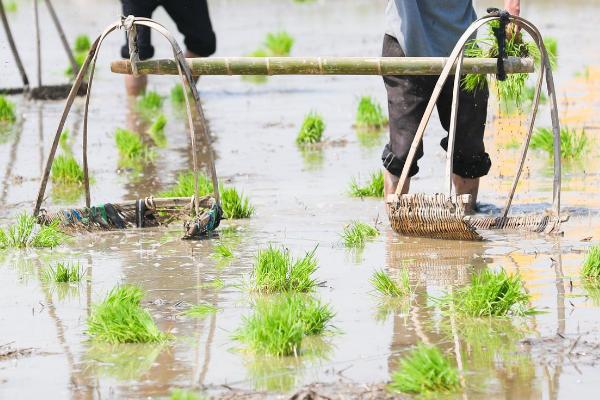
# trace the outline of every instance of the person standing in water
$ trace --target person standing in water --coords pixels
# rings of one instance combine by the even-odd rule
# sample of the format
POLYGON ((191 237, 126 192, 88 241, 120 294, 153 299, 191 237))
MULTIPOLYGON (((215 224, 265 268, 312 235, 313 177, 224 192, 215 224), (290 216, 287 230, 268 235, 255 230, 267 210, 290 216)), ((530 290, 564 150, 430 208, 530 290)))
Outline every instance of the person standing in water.
MULTIPOLYGON (((383 42, 382 57, 448 57, 461 36, 477 17, 471 0, 389 0, 386 12, 387 27, 383 42)), ((382 154, 384 170, 384 198, 396 191, 400 176, 418 127, 437 80, 438 76, 383 76, 388 98, 390 136, 382 154)), ((479 186, 479 180, 489 172, 491 161, 484 145, 484 136, 487 114, 488 91, 487 86, 472 93, 460 89, 453 168, 453 181, 457 194, 471 194, 471 209, 475 207, 479 186)), ((441 124, 445 130, 449 131, 451 108, 453 79, 448 79, 436 104, 441 124)), ((410 178, 419 172, 418 161, 423 155, 423 145, 421 141, 406 182, 402 190, 402 194, 408 193, 410 186, 410 178)), ((504 7, 512 15, 520 15, 520 0, 504 0, 504 7)), ((447 151, 448 136, 439 143, 447 151)))
MULTIPOLYGON (((151 18, 154 11, 161 4, 176 24, 178 29, 184 36, 184 41, 186 48, 185 57, 208 57, 216 52, 216 38, 210 18, 207 0, 174 0, 170 1, 162 0, 121 0, 122 6, 122 12, 124 16, 132 15, 136 17, 142 17, 151 18)), ((152 58, 154 54, 154 48, 151 43, 150 28, 143 26, 137 26, 137 42, 140 60, 152 58)), ((125 82, 126 90, 128 95, 137 96, 145 91, 147 84, 147 76, 134 77, 133 75, 125 75, 125 82)), ((130 55, 127 40, 121 49, 121 57, 128 59, 130 55)))

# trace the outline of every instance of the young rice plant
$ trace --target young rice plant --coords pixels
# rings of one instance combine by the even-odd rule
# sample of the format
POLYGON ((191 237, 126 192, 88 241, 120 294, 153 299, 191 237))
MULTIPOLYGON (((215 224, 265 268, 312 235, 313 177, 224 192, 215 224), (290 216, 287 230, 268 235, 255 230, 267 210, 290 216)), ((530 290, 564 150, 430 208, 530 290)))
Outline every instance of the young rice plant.
POLYGON ((79 263, 72 264, 59 262, 53 267, 48 268, 42 272, 42 280, 46 282, 65 283, 76 283, 81 281, 84 275, 84 271, 79 263))
POLYGON ((356 197, 370 197, 383 198, 384 194, 384 183, 383 172, 380 170, 375 172, 370 175, 370 180, 366 184, 362 185, 359 184, 357 179, 354 177, 350 183, 350 192, 351 196, 356 197))
POLYGON ((158 112, 162 108, 163 102, 163 97, 155 91, 148 91, 142 95, 138 100, 137 104, 139 109, 142 113, 151 114, 158 112))
POLYGON ((142 141, 139 135, 134 132, 124 129, 118 128, 115 132, 115 142, 121 158, 125 165, 129 165, 130 162, 141 161, 149 161, 154 157, 154 153, 142 141))
POLYGON ((15 248, 25 248, 29 247, 42 248, 53 248, 63 243, 66 239, 66 235, 58 229, 59 222, 55 221, 48 225, 38 226, 36 218, 25 213, 18 215, 16 223, 4 229, 0 229, 0 249, 15 248))
POLYGON ((272 56, 289 56, 294 43, 293 37, 284 31, 280 32, 272 33, 268 33, 265 40, 264 46, 272 56))
MULTIPOLYGON (((561 127, 560 133, 561 151, 561 158, 565 160, 575 160, 579 159, 588 151, 589 143, 586 133, 583 129, 579 131, 573 128, 565 127, 561 127)), ((538 128, 532 136, 530 144, 531 148, 533 149, 545 151, 552 158, 554 154, 554 143, 553 145, 554 135, 552 129, 548 128, 538 128)))
POLYGON ((189 308, 189 309, 183 312, 182 314, 187 316, 201 319, 209 315, 217 312, 218 308, 211 304, 199 304, 189 308))
POLYGON ((225 260, 226 259, 230 259, 234 257, 233 250, 232 252, 231 248, 224 243, 220 243, 216 245, 215 246, 213 250, 213 257, 217 259, 225 260))
POLYGON ((419 394, 453 392, 459 390, 461 386, 458 371, 443 354, 437 347, 419 344, 410 354, 403 358, 398 369, 392 373, 391 382, 388 387, 391 391, 404 393, 419 394))
POLYGON ((15 108, 15 104, 9 100, 5 97, 0 95, 0 124, 13 124, 16 120, 15 108))
POLYGON ((388 297, 405 297, 410 296, 412 292, 410 286, 409 273, 407 269, 403 268, 400 272, 399 279, 395 279, 383 270, 375 271, 370 280, 371 283, 380 295, 388 297))
POLYGON ((595 245, 590 248, 588 252, 581 271, 582 276, 588 283, 592 283, 600 287, 600 245, 595 245))
POLYGON ((356 125, 359 127, 371 129, 380 129, 388 124, 388 120, 385 116, 380 105, 374 98, 367 96, 360 97, 356 117, 356 125))
POLYGON ((86 53, 90 50, 91 46, 91 42, 89 36, 88 36, 84 34, 79 34, 75 39, 73 47, 74 52, 79 53, 86 53))
POLYGON ((159 330, 149 312, 140 306, 143 295, 142 290, 135 286, 125 285, 113 288, 102 302, 93 306, 92 312, 87 321, 88 328, 87 333, 94 341, 110 343, 160 343, 169 339, 170 335, 164 333, 159 330))
POLYGON ((52 165, 51 174, 52 181, 56 184, 71 185, 77 185, 83 183, 84 179, 84 173, 82 168, 74 157, 68 153, 64 155, 60 155, 55 158, 52 165))
POLYGON ((256 257, 252 276, 253 278, 253 289, 258 292, 265 293, 290 292, 308 292, 313 291, 317 283, 312 276, 317 268, 317 261, 315 256, 316 248, 309 252, 303 257, 295 260, 286 249, 279 249, 269 245, 268 249, 260 250, 256 257))
POLYGON ((368 240, 377 237, 380 233, 375 227, 358 221, 354 221, 345 226, 341 236, 343 240, 344 245, 349 248, 359 248, 364 246, 368 240))
POLYGON ((160 114, 154 121, 148 130, 148 133, 156 146, 163 148, 167 146, 167 139, 164 130, 167 123, 167 119, 164 114, 160 114))
POLYGON ((184 90, 182 84, 178 83, 179 84, 174 85, 170 92, 170 98, 172 102, 173 103, 177 105, 181 105, 185 103, 185 97, 184 90))
POLYGON ((315 112, 309 112, 305 117, 300 130, 296 139, 296 143, 299 145, 315 144, 316 143, 321 142, 322 136, 325 129, 325 124, 322 117, 315 112))

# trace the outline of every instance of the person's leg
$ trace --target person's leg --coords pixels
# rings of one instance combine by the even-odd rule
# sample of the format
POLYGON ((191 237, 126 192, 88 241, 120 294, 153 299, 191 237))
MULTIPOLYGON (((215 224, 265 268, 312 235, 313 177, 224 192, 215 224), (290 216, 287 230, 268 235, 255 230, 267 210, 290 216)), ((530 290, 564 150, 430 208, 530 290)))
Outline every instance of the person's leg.
MULTIPOLYGON (((452 178, 456 194, 471 194, 471 199, 470 209, 475 210, 479 188, 480 178, 488 173, 491 166, 491 161, 488 154, 485 150, 484 137, 487 116, 488 90, 487 85, 483 88, 478 90, 474 93, 468 93, 461 88, 459 92, 458 112, 457 119, 455 144, 453 162, 453 174, 452 178)), ((437 105, 441 123, 445 130, 449 131, 453 90, 453 77, 450 77, 443 90, 437 105)), ((447 151, 448 135, 439 144, 447 151)))
POLYGON ((166 1, 162 0, 161 4, 176 24, 180 33, 184 35, 184 41, 187 51, 186 56, 201 57, 207 57, 213 54, 216 50, 216 37, 212 27, 208 6, 206 0, 188 0, 166 1))
MULTIPOLYGON (((156 8, 158 4, 155 0, 121 0, 122 6, 122 12, 124 16, 132 15, 136 17, 142 17, 151 18, 153 12, 156 8)), ((151 43, 151 39, 150 28, 143 26, 137 26, 137 41, 139 56, 141 60, 150 59, 154 54, 154 49, 151 43)), ((124 80, 127 94, 131 96, 137 96, 141 94, 145 91, 147 84, 147 76, 134 77, 133 75, 125 75, 124 80)), ((127 59, 130 57, 127 36, 125 42, 121 49, 121 57, 127 59)))
MULTIPOLYGON (((384 149, 382 155, 384 170, 384 194, 386 203, 389 195, 394 194, 403 168, 419 124, 424 112, 435 82, 431 77, 421 76, 383 76, 388 98, 389 125, 390 135, 389 140, 384 149)), ((385 35, 383 43, 382 57, 403 57, 404 54, 397 40, 389 35, 385 35)), ((423 147, 421 142, 409 171, 409 178, 402 189, 402 193, 407 193, 410 186, 410 177, 414 176, 419 170, 417 162, 423 155, 423 147)))

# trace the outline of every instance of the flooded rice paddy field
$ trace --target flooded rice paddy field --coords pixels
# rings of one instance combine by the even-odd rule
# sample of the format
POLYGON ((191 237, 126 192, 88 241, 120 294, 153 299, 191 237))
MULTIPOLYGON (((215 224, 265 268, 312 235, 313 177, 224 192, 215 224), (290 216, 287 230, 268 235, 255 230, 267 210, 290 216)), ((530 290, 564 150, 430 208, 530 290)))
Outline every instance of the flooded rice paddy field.
MULTIPOLYGON (((381 200, 353 199, 346 194, 352 176, 366 176, 380 167, 380 152, 387 133, 357 133, 352 126, 359 95, 372 95, 385 105, 385 90, 379 77, 271 77, 261 84, 236 77, 203 77, 198 84, 212 132, 219 176, 247 194, 257 210, 251 220, 225 221, 224 226, 238 228, 223 240, 234 248, 235 259, 224 264, 211 257, 216 241, 183 242, 181 226, 82 235, 53 250, 0 252, 0 345, 8 344, 19 352, 0 358, 0 398, 132 398, 167 397, 173 388, 202 389, 213 395, 284 397, 311 383, 335 384, 328 395, 336 396, 350 385, 350 398, 377 394, 407 350, 419 342, 436 344, 453 356, 459 353, 468 386, 464 398, 592 398, 599 388, 600 294, 588 293, 579 282, 579 271, 588 246, 600 240, 600 115, 600 58, 596 27, 600 22, 594 1, 525 1, 522 14, 538 25, 544 34, 558 38, 559 60, 556 75, 563 124, 586 129, 591 145, 583 160, 565 165, 563 176, 563 209, 572 215, 561 236, 492 232, 480 244, 400 237, 390 229, 381 200), (270 243, 287 247, 297 256, 317 246, 319 297, 332 305, 336 333, 310 344, 317 350, 309 357, 279 359, 245 354, 230 337, 245 315, 250 315, 255 297, 246 289, 255 254, 270 243), (472 273, 487 266, 521 274, 534 306, 543 313, 509 321, 461 321, 454 327, 427 300, 468 282, 472 273), (84 332, 91 306, 119 283, 139 284, 146 292, 144 301, 162 330, 172 332, 178 339, 166 345, 99 345, 90 342, 84 332), (407 266, 416 295, 407 307, 383 308, 368 281, 375 270, 385 268, 393 274, 407 266), (87 281, 63 292, 40 281, 40 268, 64 260, 79 261, 86 269, 87 281), (327 145, 313 151, 300 151, 293 142, 303 116, 314 109, 325 117, 327 145), (375 223, 382 234, 360 251, 345 250, 339 234, 351 219, 375 223), (185 307, 205 301, 219 307, 219 312, 201 320, 180 316, 185 307)), ((284 1, 210 1, 219 47, 217 55, 244 55, 258 47, 267 32, 285 29, 297 39, 291 55, 376 56, 380 52, 385 1, 318 1, 309 5, 284 1)), ((125 97, 121 76, 111 75, 107 63, 117 58, 123 37, 114 33, 101 52, 90 117, 92 203, 113 202, 156 194, 174 183, 178 173, 191 169, 184 116, 166 100, 168 145, 140 175, 120 170, 112 132, 120 126, 144 131, 132 102, 125 97)), ((15 129, 0 142, 0 218, 6 224, 24 210, 31 210, 41 172, 64 102, 36 102, 12 95, 20 117, 15 129)), ((486 142, 495 166, 481 184, 480 199, 487 209, 503 206, 519 153, 509 145, 523 136, 523 116, 498 112, 499 106, 491 106, 486 142)), ((55 1, 71 38, 82 32, 95 36, 119 14, 118 2, 55 1)), ((515 211, 541 211, 551 203, 551 167, 547 155, 532 151, 515 202, 515 211)), ((430 192, 442 189, 441 168, 444 154, 437 144, 443 131, 435 119, 425 138, 426 155, 412 190, 430 192)), ((47 83, 61 83, 66 63, 51 25, 43 16, 44 68, 47 83)), ((25 1, 9 16, 27 66, 34 63, 30 2, 25 1)), ((5 42, 1 43, 0 87, 18 86, 19 81, 5 42)), ((76 142, 81 139, 83 100, 78 98, 67 126, 76 142)), ((67 202, 50 186, 47 208, 84 204, 82 196, 67 202)), ((176 77, 151 77, 149 87, 167 96, 176 77)), ((154 37, 158 57, 168 57, 168 47, 154 37)), ((538 126, 549 126, 548 108, 543 105, 538 126)), ((163 10, 154 17, 176 31, 163 10)))

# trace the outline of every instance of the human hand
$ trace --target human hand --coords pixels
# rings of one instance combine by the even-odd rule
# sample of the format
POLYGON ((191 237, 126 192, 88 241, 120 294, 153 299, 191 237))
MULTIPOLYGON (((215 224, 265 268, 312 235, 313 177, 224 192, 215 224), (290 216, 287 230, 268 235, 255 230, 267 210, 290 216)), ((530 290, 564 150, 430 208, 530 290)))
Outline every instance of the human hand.
MULTIPOLYGON (((504 0, 504 9, 514 16, 520 16, 520 0, 504 0)), ((516 36, 519 34, 520 28, 518 25, 512 23, 507 26, 506 31, 508 37, 511 38, 516 36)))

